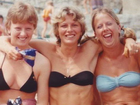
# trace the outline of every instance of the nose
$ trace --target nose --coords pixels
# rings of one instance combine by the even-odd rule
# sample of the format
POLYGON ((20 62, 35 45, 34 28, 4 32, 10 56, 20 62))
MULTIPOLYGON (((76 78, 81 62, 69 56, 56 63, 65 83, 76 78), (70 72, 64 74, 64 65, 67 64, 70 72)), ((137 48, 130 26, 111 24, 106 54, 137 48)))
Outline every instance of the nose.
POLYGON ((108 30, 108 27, 105 25, 103 25, 103 29, 104 31, 108 30))
POLYGON ((23 31, 22 29, 20 35, 23 36, 27 35, 26 34, 26 32, 23 28, 23 31))
POLYGON ((68 32, 72 31, 72 27, 70 26, 68 26, 67 30, 68 32))

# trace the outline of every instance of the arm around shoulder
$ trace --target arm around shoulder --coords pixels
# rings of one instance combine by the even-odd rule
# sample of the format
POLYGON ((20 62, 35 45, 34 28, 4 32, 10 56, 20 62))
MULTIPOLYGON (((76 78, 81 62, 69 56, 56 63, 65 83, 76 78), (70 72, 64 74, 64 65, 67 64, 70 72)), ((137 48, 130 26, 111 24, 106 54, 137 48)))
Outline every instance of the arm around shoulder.
POLYGON ((86 50, 91 50, 89 51, 93 53, 94 51, 97 55, 98 54, 102 51, 102 47, 99 41, 93 37, 91 37, 82 44, 82 47, 83 45, 86 50))
POLYGON ((1 36, 0 39, 0 50, 4 52, 8 52, 6 51, 10 48, 9 47, 13 46, 10 44, 10 36, 1 36))
POLYGON ((45 41, 36 39, 32 39, 29 43, 30 46, 36 49, 37 49, 37 52, 38 50, 41 54, 45 55, 47 51, 48 54, 51 50, 52 52, 53 47, 54 49, 55 44, 53 43, 52 43, 45 41))
POLYGON ((137 43, 137 48, 138 46, 136 53, 137 51, 136 55, 137 55, 136 59, 138 60, 138 64, 140 68, 140 58, 139 60, 140 56, 140 43, 137 43))

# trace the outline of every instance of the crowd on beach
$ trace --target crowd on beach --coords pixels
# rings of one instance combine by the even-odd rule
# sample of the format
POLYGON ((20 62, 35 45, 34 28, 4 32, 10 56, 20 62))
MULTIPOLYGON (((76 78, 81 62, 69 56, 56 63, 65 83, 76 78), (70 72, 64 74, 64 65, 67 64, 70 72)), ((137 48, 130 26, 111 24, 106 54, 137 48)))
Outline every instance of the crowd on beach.
POLYGON ((130 28, 124 28, 121 24, 116 14, 110 9, 103 7, 98 7, 93 9, 91 14, 92 18, 91 24, 94 34, 89 36, 85 34, 87 30, 85 20, 85 14, 74 5, 66 4, 62 5, 58 8, 53 8, 53 2, 47 2, 47 7, 44 9, 42 17, 44 21, 44 27, 41 37, 45 37, 45 32, 49 23, 49 21, 53 28, 49 30, 56 38, 56 43, 38 39, 31 39, 36 30, 38 21, 38 17, 34 7, 28 3, 17 1, 9 10, 7 14, 4 29, 5 27, 5 36, 0 36, 0 105, 140 105, 140 56, 140 43, 136 43, 136 36, 134 30, 130 28))

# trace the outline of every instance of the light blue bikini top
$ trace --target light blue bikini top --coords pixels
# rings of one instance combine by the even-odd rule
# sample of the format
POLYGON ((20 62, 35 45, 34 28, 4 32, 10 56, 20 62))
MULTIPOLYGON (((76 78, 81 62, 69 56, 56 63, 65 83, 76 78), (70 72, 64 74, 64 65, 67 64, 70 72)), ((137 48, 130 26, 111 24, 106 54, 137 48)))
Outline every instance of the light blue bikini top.
POLYGON ((127 87, 134 87, 140 85, 140 73, 131 71, 127 72, 126 72, 121 75, 117 77, 110 77, 105 75, 101 75, 97 76, 96 82, 97 88, 100 92, 108 92, 120 86, 127 87))

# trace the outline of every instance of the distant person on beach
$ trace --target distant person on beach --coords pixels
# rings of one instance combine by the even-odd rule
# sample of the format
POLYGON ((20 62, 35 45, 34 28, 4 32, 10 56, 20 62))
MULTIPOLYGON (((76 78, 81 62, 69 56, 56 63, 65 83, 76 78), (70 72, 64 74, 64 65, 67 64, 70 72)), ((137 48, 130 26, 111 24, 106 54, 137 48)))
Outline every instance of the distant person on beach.
POLYGON ((82 3, 85 10, 85 14, 91 14, 92 12, 92 4, 91 0, 83 0, 82 3))
POLYGON ((103 6, 103 0, 92 0, 92 9, 94 10, 95 9, 103 6))
POLYGON ((92 18, 92 27, 95 32, 95 35, 101 45, 103 49, 104 50, 100 53, 95 71, 96 81, 96 85, 98 90, 101 97, 102 105, 140 105, 140 43, 138 43, 135 49, 135 50, 130 51, 135 55, 127 57, 123 55, 124 50, 124 46, 120 41, 120 30, 124 31, 124 38, 128 35, 132 36, 136 41, 136 37, 135 34, 133 30, 129 28, 124 28, 122 27, 118 18, 115 13, 111 10, 106 8, 99 8, 95 10, 94 10, 92 18))
POLYGON ((52 29, 48 30, 47 29, 49 22, 51 25, 51 20, 50 22, 51 18, 51 15, 53 11, 54 8, 53 3, 52 1, 47 1, 45 7, 45 9, 43 11, 43 16, 42 14, 43 22, 44 24, 43 29, 41 33, 42 38, 45 38, 46 36, 46 32, 47 30, 47 35, 50 37, 52 33, 52 29))
MULTIPOLYGON (((98 56, 102 51, 102 46, 98 43, 94 41, 97 39, 92 39, 87 41, 81 45, 81 40, 86 31, 86 27, 84 14, 75 6, 71 6, 70 4, 66 5, 62 5, 57 9, 53 12, 52 19, 52 23, 54 34, 57 39, 57 43, 50 43, 46 41, 42 40, 34 40, 30 41, 30 45, 49 59, 52 65, 51 66, 52 70, 51 71, 50 77, 49 79, 50 95, 49 99, 50 105, 100 105, 100 101, 97 100, 95 104, 95 96, 93 84, 95 80, 94 75, 95 68, 97 63, 98 56)), ((9 40, 10 42, 10 38, 5 37, 1 37, 0 40, 0 49, 5 52, 12 58, 12 57, 16 58, 16 60, 20 59, 20 56, 17 50, 15 50, 15 47, 10 45, 9 40), (6 46, 1 46, 4 45, 6 46)), ((125 40, 128 49, 134 51, 135 47, 131 49, 131 45, 135 46, 135 41, 133 41, 133 40, 129 38, 125 40)))
POLYGON ((15 60, 15 57, 10 58, 6 53, 0 51, 0 105, 48 105, 48 93, 49 95, 48 88, 48 82, 50 71, 50 63, 48 59, 29 46, 29 42, 36 28, 38 20, 37 13, 36 15, 34 7, 29 4, 21 2, 16 2, 9 10, 7 14, 6 21, 5 25, 6 29, 11 37, 11 39, 10 44, 13 45, 16 50, 22 54, 21 59, 19 60, 15 60), (37 95, 37 101, 36 98, 36 93, 37 95))
POLYGON ((5 31, 4 18, 1 14, 0 17, 0 36, 7 34, 5 32, 5 31))

